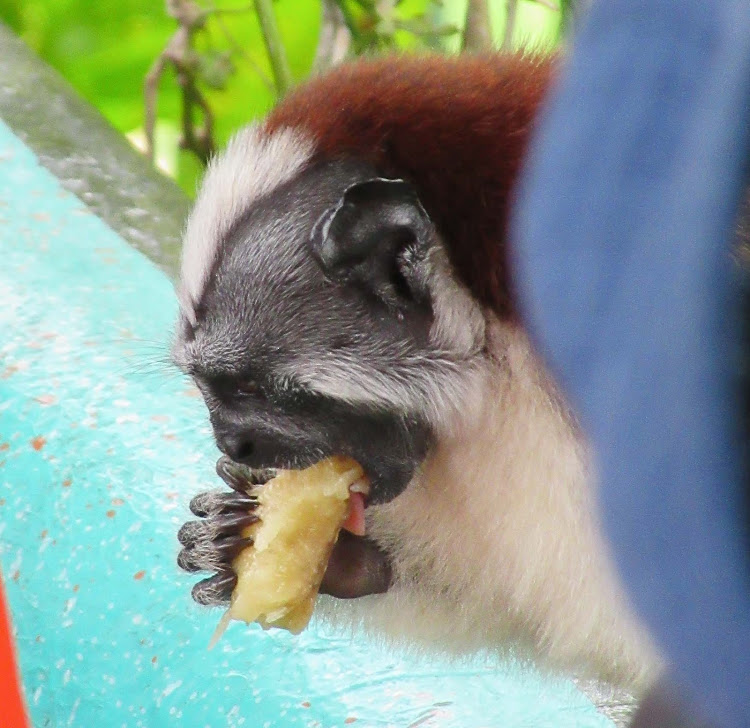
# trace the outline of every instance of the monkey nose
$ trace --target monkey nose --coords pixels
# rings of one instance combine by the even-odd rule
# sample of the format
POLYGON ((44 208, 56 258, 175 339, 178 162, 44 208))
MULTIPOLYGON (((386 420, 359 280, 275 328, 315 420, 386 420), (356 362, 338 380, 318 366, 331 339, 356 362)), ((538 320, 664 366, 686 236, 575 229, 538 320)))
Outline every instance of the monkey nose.
POLYGON ((251 464, 247 461, 251 459, 255 449, 252 441, 247 437, 240 435, 224 435, 217 438, 217 444, 220 450, 232 460, 238 463, 251 464))

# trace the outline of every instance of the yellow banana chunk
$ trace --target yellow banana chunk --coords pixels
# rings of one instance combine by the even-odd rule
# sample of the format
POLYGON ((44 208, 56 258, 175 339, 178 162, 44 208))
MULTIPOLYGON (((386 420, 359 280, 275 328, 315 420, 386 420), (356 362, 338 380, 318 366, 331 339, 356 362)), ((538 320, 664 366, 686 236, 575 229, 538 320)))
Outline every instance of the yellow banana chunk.
POLYGON ((231 563, 239 579, 232 595, 230 608, 222 621, 224 626, 232 619, 261 623, 264 628, 279 627, 297 634, 308 625, 330 554, 349 509, 350 486, 365 476, 361 466, 349 457, 331 457, 301 471, 285 470, 263 485, 254 487, 251 494, 258 498, 259 504, 255 512, 261 520, 243 530, 242 535, 253 538, 253 544, 244 549, 231 563))

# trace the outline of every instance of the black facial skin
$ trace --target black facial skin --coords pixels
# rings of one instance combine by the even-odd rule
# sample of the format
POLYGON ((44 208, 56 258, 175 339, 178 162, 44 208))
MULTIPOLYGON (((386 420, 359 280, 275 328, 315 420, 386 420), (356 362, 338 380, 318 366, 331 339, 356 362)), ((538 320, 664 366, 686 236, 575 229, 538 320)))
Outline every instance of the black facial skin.
POLYGON ((432 442, 430 430, 422 421, 389 413, 358 409, 330 398, 303 392, 266 397, 259 391, 249 394, 242 392, 243 383, 224 380, 218 385, 203 381, 200 386, 209 405, 212 426, 219 449, 235 461, 253 469, 268 468, 304 468, 326 457, 337 455, 351 456, 361 464, 370 479, 370 504, 387 502, 402 492, 425 457, 432 442))

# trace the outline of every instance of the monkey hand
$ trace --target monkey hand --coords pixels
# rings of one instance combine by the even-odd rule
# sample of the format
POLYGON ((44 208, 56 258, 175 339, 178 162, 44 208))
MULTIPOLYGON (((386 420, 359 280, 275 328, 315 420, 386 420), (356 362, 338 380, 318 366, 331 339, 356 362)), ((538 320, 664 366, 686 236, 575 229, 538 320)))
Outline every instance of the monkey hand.
MULTIPOLYGON (((177 535, 182 547, 177 560, 179 567, 189 572, 215 572, 210 576, 197 583, 192 591, 193 599, 200 604, 214 606, 229 605, 238 580, 232 564, 239 554, 253 543, 252 537, 247 534, 247 529, 260 520, 256 514, 259 502, 249 491, 255 486, 264 484, 277 475, 275 470, 252 470, 223 457, 217 463, 217 474, 232 488, 232 492, 216 490, 198 494, 190 503, 190 510, 202 520, 185 522, 177 535)), ((370 539, 342 530, 332 550, 320 588, 320 592, 339 598, 353 598, 387 591, 391 580, 391 566, 384 552, 370 539)))
POLYGON ((188 572, 215 572, 211 576, 200 581, 192 588, 192 597, 199 604, 209 606, 228 605, 237 582, 237 576, 231 564, 241 551, 253 543, 253 539, 242 534, 243 530, 260 520, 255 513, 259 502, 247 493, 250 486, 263 484, 275 476, 275 470, 249 470, 224 457, 217 462, 217 474, 232 488, 231 492, 216 490, 200 493, 192 499, 189 506, 192 513, 202 520, 188 521, 180 529, 177 537, 182 547, 177 559, 178 566, 188 572))

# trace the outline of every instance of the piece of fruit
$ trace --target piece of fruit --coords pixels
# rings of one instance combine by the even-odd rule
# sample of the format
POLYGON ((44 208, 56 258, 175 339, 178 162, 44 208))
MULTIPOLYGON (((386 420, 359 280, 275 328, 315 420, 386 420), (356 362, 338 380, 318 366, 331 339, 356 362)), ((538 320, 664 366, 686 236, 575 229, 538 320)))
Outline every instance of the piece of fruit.
POLYGON ((356 461, 343 457, 331 457, 301 471, 284 470, 263 485, 254 486, 247 492, 259 502, 254 512, 261 520, 243 529, 242 536, 252 539, 253 543, 231 561, 238 578, 232 594, 230 607, 219 626, 217 638, 231 619, 260 623, 264 628, 275 627, 284 628, 295 634, 301 632, 308 624, 331 551, 337 539, 340 528, 350 515, 350 487, 364 478, 364 472, 356 461))

